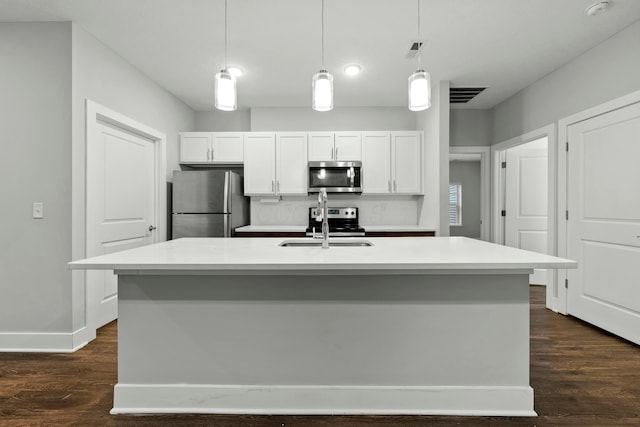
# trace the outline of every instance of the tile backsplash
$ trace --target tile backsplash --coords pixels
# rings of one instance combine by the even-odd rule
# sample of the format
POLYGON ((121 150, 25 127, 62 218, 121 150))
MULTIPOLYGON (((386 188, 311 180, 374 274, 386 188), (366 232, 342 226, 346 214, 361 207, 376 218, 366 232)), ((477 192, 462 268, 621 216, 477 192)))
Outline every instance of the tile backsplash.
MULTIPOLYGON (((419 200, 423 196, 362 196, 329 194, 329 207, 359 207, 360 224, 364 226, 369 225, 416 225, 418 221, 419 200)), ((308 221, 308 208, 317 206, 317 196, 291 196, 280 199, 256 197, 251 197, 251 225, 306 225, 308 221)))

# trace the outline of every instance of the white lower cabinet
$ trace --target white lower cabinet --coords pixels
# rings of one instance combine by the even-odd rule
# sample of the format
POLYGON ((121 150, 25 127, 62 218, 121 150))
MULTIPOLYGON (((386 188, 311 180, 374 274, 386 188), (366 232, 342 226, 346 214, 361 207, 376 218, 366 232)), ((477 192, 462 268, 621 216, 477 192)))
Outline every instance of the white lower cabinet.
POLYGON ((244 190, 246 196, 273 195, 307 195, 307 133, 301 132, 290 132, 268 133, 253 132, 245 134, 244 145, 244 190))
POLYGON ((363 194, 398 194, 415 195, 422 194, 422 175, 423 155, 422 132, 416 131, 401 131, 397 132, 362 132, 363 170, 363 194))

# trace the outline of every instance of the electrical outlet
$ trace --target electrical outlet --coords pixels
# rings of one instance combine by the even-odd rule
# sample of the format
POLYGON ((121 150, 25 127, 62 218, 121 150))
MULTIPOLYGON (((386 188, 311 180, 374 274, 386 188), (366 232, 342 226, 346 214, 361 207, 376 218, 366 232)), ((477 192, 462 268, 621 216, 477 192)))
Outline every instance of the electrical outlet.
POLYGON ((43 203, 41 202, 34 202, 33 205, 33 218, 36 219, 42 219, 43 217, 43 203))

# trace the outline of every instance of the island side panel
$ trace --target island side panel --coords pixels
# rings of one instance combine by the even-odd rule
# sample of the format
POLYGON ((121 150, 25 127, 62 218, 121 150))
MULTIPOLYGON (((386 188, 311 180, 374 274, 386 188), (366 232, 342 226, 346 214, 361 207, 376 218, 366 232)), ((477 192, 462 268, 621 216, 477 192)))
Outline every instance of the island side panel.
POLYGON ((455 413, 462 414, 533 415, 533 395, 529 383, 529 329, 528 276, 523 274, 468 274, 460 275, 283 276, 119 275, 119 366, 114 408, 115 413, 140 412, 347 413, 455 413))

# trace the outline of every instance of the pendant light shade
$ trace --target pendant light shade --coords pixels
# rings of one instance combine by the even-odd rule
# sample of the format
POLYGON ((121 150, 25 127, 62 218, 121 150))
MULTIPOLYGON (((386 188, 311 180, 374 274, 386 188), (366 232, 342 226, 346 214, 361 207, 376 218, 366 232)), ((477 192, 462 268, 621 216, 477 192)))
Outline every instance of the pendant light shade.
POLYGON ((418 66, 418 70, 408 77, 408 108, 412 111, 420 111, 428 109, 431 105, 431 95, 430 74, 421 68, 421 52, 423 45, 423 43, 420 37, 420 0, 417 0, 418 48, 417 56, 418 66))
POLYGON ((312 108, 317 111, 323 112, 333 110, 333 76, 325 70, 321 70, 312 77, 312 108))
POLYGON ((215 108, 224 111, 233 111, 237 109, 237 98, 236 79, 228 70, 224 69, 219 72, 215 75, 215 88, 214 86, 215 94, 215 108))
POLYGON ((214 76, 214 107, 223 111, 235 111, 237 108, 237 95, 236 80, 235 76, 231 74, 227 68, 227 0, 225 0, 225 5, 224 10, 225 20, 224 61, 224 68, 214 76))
POLYGON ((323 112, 333 110, 333 76, 328 71, 324 69, 324 0, 322 0, 321 5, 321 35, 322 69, 312 77, 312 108, 316 111, 323 112))
POLYGON ((423 70, 418 70, 411 75, 408 79, 408 108, 412 111, 421 111, 429 108, 431 104, 430 74, 423 70))

